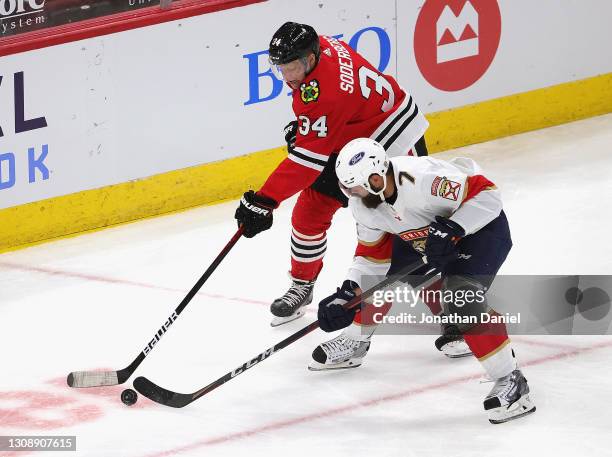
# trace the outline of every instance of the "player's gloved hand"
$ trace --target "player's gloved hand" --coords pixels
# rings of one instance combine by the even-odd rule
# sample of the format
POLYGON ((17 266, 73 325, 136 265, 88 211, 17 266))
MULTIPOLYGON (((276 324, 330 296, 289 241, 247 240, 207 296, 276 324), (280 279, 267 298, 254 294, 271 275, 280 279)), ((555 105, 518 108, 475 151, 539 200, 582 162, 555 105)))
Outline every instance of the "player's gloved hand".
POLYGON ((288 149, 293 149, 295 146, 296 139, 298 127, 298 120, 292 121, 284 127, 284 134, 285 140, 287 144, 288 149))
POLYGON ((359 305, 347 311, 343 306, 357 295, 354 291, 359 286, 354 282, 349 280, 345 280, 340 288, 335 293, 324 299, 319 304, 318 317, 320 328, 326 332, 336 331, 346 327, 352 323, 359 305))
POLYGON ((278 204, 272 199, 255 193, 252 189, 245 193, 241 199, 240 204, 235 213, 235 218, 238 222, 238 226, 244 226, 243 235, 248 238, 252 238, 259 233, 268 229, 272 226, 273 220, 272 211, 278 204))
POLYGON ((425 249, 425 254, 427 258, 427 263, 442 272, 448 263, 457 258, 457 254, 456 245, 460 238, 465 235, 464 229, 457 223, 449 219, 440 216, 436 216, 436 220, 430 224, 425 249))

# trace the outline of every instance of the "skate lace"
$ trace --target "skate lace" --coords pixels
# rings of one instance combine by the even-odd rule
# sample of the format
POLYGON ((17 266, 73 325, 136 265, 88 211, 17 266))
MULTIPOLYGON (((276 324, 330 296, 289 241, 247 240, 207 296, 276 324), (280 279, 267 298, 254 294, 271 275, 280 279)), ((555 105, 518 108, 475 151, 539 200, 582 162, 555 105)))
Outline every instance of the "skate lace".
POLYGON ((337 350, 335 351, 341 350, 346 348, 347 339, 342 335, 337 338, 330 341, 327 344, 330 349, 337 350))
POLYGON ((311 288, 311 284, 304 284, 294 283, 282 299, 291 306, 296 306, 302 302, 305 297, 309 294, 311 288))
POLYGON ((503 398, 507 398, 517 386, 517 380, 515 376, 514 377, 512 372, 511 374, 503 378, 494 381, 495 383, 489 395, 490 396, 495 396, 503 398))
POLYGON ((342 334, 337 337, 329 341, 322 344, 323 348, 331 360, 346 356, 349 354, 360 344, 359 341, 353 340, 342 334))

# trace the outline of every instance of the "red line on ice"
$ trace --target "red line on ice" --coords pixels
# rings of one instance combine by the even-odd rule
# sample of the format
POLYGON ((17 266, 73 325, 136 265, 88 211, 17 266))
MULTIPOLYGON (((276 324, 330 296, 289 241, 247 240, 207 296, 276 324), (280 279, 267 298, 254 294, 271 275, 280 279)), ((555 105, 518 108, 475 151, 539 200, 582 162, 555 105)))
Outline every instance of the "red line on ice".
MULTIPOLYGON (((443 389, 455 384, 482 377, 482 373, 478 373, 454 378, 444 381, 363 401, 358 403, 343 406, 282 421, 275 422, 262 426, 243 431, 197 441, 191 444, 156 453, 143 455, 143 457, 166 457, 204 447, 242 439, 264 432, 281 429, 295 425, 326 418, 363 408, 374 406, 383 403, 404 399, 439 389, 443 389)), ((520 364, 523 367, 537 365, 548 362, 571 357, 595 350, 612 346, 612 341, 607 341, 590 346, 566 351, 537 358, 520 364)))
MULTIPOLYGON (((28 265, 22 265, 11 262, 1 261, 0 266, 17 270, 41 273, 56 276, 66 277, 104 283, 125 285, 163 291, 181 293, 187 294, 187 290, 160 286, 141 282, 90 274, 49 268, 47 267, 39 267, 28 265)), ((217 298, 227 300, 264 305, 270 305, 266 302, 240 297, 233 297, 217 294, 206 293, 201 291, 196 294, 210 298, 217 298)))
MULTIPOLYGON (((512 342, 517 342, 521 344, 542 347, 546 347, 551 348, 558 349, 573 350, 579 347, 561 343, 544 341, 532 340, 528 338, 511 335, 512 342)), ((545 337, 547 335, 541 335, 545 337)))

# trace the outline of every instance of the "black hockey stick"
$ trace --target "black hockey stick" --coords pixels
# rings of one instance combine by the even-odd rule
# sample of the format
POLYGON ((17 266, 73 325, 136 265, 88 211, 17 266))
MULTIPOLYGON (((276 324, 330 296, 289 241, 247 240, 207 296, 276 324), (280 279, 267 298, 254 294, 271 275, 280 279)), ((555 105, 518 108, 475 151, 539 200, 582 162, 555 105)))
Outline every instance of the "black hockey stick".
POLYGON ((135 359, 126 367, 117 371, 83 371, 71 372, 67 377, 67 382, 68 386, 77 388, 90 387, 108 386, 121 384, 128 380, 129 378, 146 357, 169 328, 178 318, 181 313, 236 243, 243 233, 242 225, 208 268, 157 332, 147 345, 135 359))
MULTIPOLYGON (((264 351, 258 355, 194 393, 186 394, 173 392, 157 385, 145 377, 137 377, 133 384, 135 389, 144 396, 156 402, 170 407, 181 408, 188 405, 261 362, 280 350, 288 346, 318 328, 320 324, 317 320, 264 351)), ((418 268, 424 265, 423 261, 419 261, 403 269, 400 273, 387 278, 348 302, 345 306, 348 309, 356 308, 364 300, 371 298, 374 292, 386 288, 394 283, 405 283, 418 268)), ((438 274, 436 270, 430 269, 427 273, 419 277, 418 284, 409 284, 413 287, 425 284, 438 274)))

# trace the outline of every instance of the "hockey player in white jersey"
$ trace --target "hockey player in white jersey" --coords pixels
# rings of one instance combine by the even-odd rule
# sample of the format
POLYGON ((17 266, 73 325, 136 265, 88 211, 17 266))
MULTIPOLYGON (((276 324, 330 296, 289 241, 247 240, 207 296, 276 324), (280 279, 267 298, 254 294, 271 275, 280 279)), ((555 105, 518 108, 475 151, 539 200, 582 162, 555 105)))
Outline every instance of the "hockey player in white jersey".
POLYGON ((361 293, 362 278, 371 275, 393 275, 425 255, 428 268, 434 267, 442 276, 443 297, 471 294, 485 299, 456 305, 453 300, 443 300, 442 307, 445 314, 469 319, 473 323, 457 325, 467 344, 495 384, 483 403, 491 423, 500 423, 534 412, 535 407, 529 396, 529 385, 518 366, 503 322, 485 322, 480 318, 485 313, 493 317, 498 314, 487 304, 485 295, 512 245, 507 219, 503 211, 499 189, 484 176, 476 163, 469 158, 457 158, 447 162, 429 157, 397 157, 389 159, 381 145, 368 137, 350 141, 340 152, 336 165, 336 172, 341 188, 349 197, 349 206, 357 223, 358 245, 353 262, 341 287, 333 294, 320 302, 318 315, 321 328, 327 332, 346 328, 339 336, 318 346, 314 351, 310 369, 317 370, 354 367, 360 365, 370 346, 370 338, 377 326, 365 320, 367 305, 359 312, 344 309, 342 305, 361 293))

